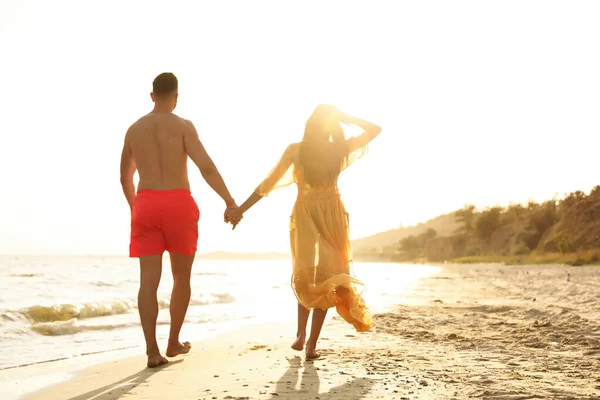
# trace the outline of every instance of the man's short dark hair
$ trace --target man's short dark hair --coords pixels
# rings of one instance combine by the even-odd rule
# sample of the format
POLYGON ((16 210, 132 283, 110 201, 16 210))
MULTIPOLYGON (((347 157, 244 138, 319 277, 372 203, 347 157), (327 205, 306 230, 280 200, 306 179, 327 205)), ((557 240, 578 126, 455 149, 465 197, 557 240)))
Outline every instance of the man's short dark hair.
POLYGON ((178 81, 175 75, 169 72, 159 74, 154 80, 153 83, 153 93, 156 95, 163 95, 172 93, 177 92, 178 88, 178 81))

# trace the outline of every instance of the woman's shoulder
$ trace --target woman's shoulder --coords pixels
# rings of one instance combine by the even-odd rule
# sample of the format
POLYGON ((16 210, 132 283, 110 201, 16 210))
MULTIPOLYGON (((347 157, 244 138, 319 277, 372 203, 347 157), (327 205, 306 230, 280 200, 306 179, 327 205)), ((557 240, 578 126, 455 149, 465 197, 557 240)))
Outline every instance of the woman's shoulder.
POLYGON ((286 150, 286 153, 291 154, 289 155, 297 154, 301 144, 300 142, 297 142, 289 144, 286 150))

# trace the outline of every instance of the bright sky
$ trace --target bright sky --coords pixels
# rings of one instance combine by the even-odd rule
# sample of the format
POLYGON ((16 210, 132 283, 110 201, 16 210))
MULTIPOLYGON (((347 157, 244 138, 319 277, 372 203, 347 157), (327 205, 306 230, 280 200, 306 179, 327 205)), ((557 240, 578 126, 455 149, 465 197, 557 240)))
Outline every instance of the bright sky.
MULTIPOLYGON (((597 139, 600 125, 600 3, 596 1, 416 1, 310 2, 255 1, 249 2, 55 1, 0 0, 0 136, 0 253, 43 253, 128 254, 129 212, 119 184, 119 159, 123 137, 128 126, 153 107, 149 95, 153 78, 163 71, 175 72, 180 83, 178 114, 192 120, 237 201, 241 203, 274 165, 288 143, 302 139, 303 123, 317 103, 328 102, 383 126, 383 132, 372 144, 369 153, 342 176, 341 189, 350 214, 353 239, 427 219, 470 203, 485 205, 546 198, 572 190, 588 190, 600 182, 597 139)), ((199 251, 287 251, 289 218, 295 194, 293 187, 273 194, 250 210, 234 233, 222 221, 223 201, 207 187, 196 168, 190 168, 191 188, 202 210, 199 251)))

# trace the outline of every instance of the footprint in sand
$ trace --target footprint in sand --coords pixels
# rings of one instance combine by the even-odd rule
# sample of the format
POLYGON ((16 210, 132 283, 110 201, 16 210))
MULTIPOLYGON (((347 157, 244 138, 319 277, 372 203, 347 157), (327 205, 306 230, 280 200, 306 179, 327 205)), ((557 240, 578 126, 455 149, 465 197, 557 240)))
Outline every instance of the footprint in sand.
POLYGON ((256 345, 254 346, 249 349, 250 351, 254 351, 262 349, 265 349, 269 346, 263 345, 256 345))

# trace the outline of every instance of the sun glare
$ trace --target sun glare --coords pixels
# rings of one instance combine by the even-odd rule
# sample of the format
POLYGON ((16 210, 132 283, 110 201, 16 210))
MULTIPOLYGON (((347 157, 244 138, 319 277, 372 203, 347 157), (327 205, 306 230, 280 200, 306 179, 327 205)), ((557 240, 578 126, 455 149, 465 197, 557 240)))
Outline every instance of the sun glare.
MULTIPOLYGON (((468 6, 440 6, 439 16, 415 4, 397 12, 383 4, 319 3, 319 7, 273 3, 268 14, 255 5, 239 3, 234 12, 217 3, 173 3, 167 8, 153 2, 129 2, 117 11, 103 3, 66 1, 61 3, 15 2, 0 17, 0 43, 3 55, 2 74, 12 77, 4 83, 0 106, 7 111, 0 121, 0 132, 4 132, 0 172, 6 193, 1 199, 0 218, 5 228, 1 233, 2 252, 29 252, 126 253, 129 215, 118 181, 118 162, 126 127, 151 109, 151 81, 159 72, 174 71, 180 80, 179 115, 191 119, 238 202, 242 202, 274 166, 289 142, 302 140, 304 122, 318 103, 333 103, 347 112, 382 125, 384 133, 371 144, 367 155, 341 176, 340 188, 351 217, 353 239, 427 219, 471 203, 482 205, 549 197, 555 193, 590 188, 596 183, 593 146, 577 146, 599 130, 592 110, 599 106, 592 94, 600 91, 599 60, 596 53, 577 49, 594 48, 593 35, 582 31, 594 23, 586 20, 558 33, 552 24, 540 20, 538 41, 533 40, 525 15, 537 16, 538 6, 525 5, 519 17, 497 9, 498 18, 484 22, 468 20, 468 6), (532 182, 522 165, 544 165, 544 176, 532 182), (155 35, 147 21, 159 20, 166 35, 155 35), (549 162, 544 154, 562 153, 561 162, 549 162), (553 77, 568 74, 569 85, 558 83, 553 77), (517 53, 522 60, 517 66, 509 63, 517 53), (530 151, 543 141, 545 152, 530 151), (571 141, 547 140, 568 135, 571 141), (29 238, 15 247, 15 237, 29 238), (506 21, 512 21, 510 32, 504 29, 506 21), (578 173, 565 172, 576 166, 578 173)), ((202 208, 200 250, 287 251, 287 222, 295 193, 291 188, 275 193, 256 207, 234 234, 222 221, 222 203, 190 165, 192 188, 202 208)), ((549 7, 546 12, 562 16, 567 11, 549 7)))

